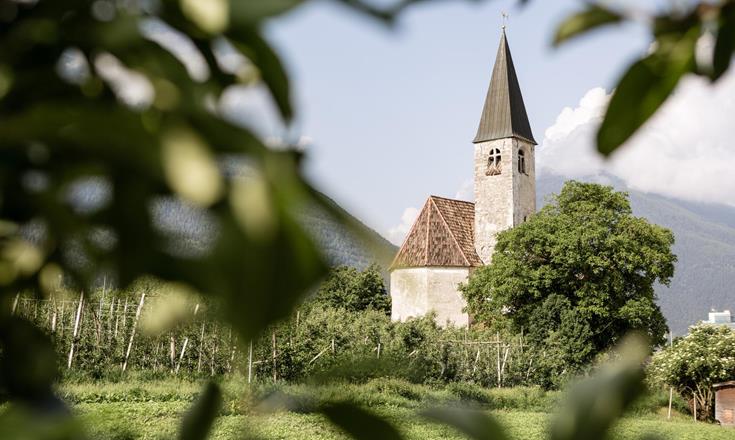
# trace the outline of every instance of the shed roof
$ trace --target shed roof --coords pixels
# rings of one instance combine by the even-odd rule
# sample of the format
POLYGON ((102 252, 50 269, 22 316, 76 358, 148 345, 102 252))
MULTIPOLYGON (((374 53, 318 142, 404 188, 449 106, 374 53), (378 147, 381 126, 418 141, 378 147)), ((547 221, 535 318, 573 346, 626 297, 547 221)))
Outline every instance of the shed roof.
POLYGON ((430 196, 412 227, 394 260, 391 269, 406 267, 473 267, 483 265, 482 261, 476 253, 474 245, 474 203, 435 196, 430 196))
POLYGON ((492 140, 513 137, 517 137, 536 144, 530 125, 506 36, 505 30, 503 30, 489 87, 476 137, 473 142, 477 143, 492 140))
POLYGON ((731 381, 713 384, 713 388, 715 389, 722 388, 735 387, 735 380, 731 381))

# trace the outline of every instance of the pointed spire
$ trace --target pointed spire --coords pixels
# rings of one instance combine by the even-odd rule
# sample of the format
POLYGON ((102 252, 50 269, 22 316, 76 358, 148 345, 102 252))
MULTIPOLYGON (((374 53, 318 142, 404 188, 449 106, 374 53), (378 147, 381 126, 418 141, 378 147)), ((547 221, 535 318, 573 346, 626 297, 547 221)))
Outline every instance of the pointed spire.
POLYGON ((505 33, 505 25, 503 30, 490 85, 487 94, 477 134, 473 142, 477 143, 492 140, 513 137, 520 138, 536 144, 531 129, 505 33))

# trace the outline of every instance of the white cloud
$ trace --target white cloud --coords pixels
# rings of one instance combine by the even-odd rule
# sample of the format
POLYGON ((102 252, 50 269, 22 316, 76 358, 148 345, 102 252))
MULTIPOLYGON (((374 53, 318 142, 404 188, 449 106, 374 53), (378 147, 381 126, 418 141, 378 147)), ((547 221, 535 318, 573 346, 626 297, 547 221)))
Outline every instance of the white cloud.
POLYGON ((389 229, 387 235, 388 240, 397 245, 401 245, 404 239, 418 216, 420 212, 418 208, 412 207, 408 207, 403 212, 401 219, 401 223, 389 229))
POLYGON ((456 193, 454 197, 455 199, 469 201, 474 201, 474 183, 473 179, 467 179, 462 182, 460 187, 456 193))
POLYGON ((595 149, 595 135, 610 97, 600 88, 590 89, 575 108, 564 108, 553 125, 548 128, 538 154, 537 161, 540 173, 548 171, 574 178, 598 175, 605 172, 621 178, 632 188, 688 200, 735 205, 735 179, 732 174, 735 169, 735 144, 733 140, 735 105, 735 73, 729 73, 713 86, 705 79, 694 77, 684 77, 675 93, 653 118, 620 150, 610 160, 603 160, 595 149))
MULTIPOLYGON (((408 207, 403 212, 401 216, 401 222, 397 225, 388 229, 386 235, 389 241, 400 246, 413 225, 420 212, 420 209, 413 207, 408 207)), ((473 193, 474 184, 473 179, 466 179, 461 184, 454 197, 456 199, 461 200, 474 201, 474 191, 473 193)))

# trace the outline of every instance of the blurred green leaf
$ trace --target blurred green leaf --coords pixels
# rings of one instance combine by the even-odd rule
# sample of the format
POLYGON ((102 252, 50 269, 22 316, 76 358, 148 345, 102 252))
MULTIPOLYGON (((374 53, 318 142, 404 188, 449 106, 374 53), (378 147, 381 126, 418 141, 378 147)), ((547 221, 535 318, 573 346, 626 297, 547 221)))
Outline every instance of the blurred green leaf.
POLYGON ((619 360, 615 363, 606 366, 597 374, 591 378, 583 381, 572 388, 564 404, 553 420, 551 427, 551 440, 578 440, 603 439, 610 428, 624 413, 627 408, 645 391, 643 363, 649 354, 648 343, 643 336, 629 335, 621 344, 618 352, 619 360))
POLYGON ((260 22, 264 19, 284 13, 302 4, 304 0, 229 0, 231 19, 231 27, 235 29, 244 26, 251 26, 256 23, 260 22))
POLYGON ((694 27, 700 27, 702 23, 700 15, 697 8, 692 8, 689 12, 684 14, 671 12, 658 15, 654 17, 651 30, 656 39, 666 36, 679 38, 685 35, 694 27))
POLYGON ((422 415, 426 418, 433 421, 451 426, 462 432, 470 438, 476 440, 505 440, 509 438, 505 433, 499 423, 489 415, 477 410, 454 408, 435 408, 423 412, 422 415))
POLYGON ((50 405, 55 406, 64 404, 57 403, 52 391, 52 385, 58 376, 58 368, 54 349, 49 339, 42 331, 26 320, 17 317, 3 316, 0 320, 0 349, 2 353, 0 360, 0 388, 6 392, 12 398, 23 402, 37 409, 44 409, 55 410, 50 405))
POLYGON ((735 3, 730 3, 722 8, 720 18, 720 25, 714 50, 713 69, 711 77, 713 81, 719 79, 727 70, 731 64, 732 56, 735 51, 735 3))
POLYGON ((27 408, 17 405, 11 404, 4 407, 0 417, 0 438, 5 439, 28 440, 79 440, 87 438, 79 422, 66 415, 48 415, 42 416, 35 412, 31 412, 27 408))
POLYGON ((355 439, 360 440, 399 440, 402 438, 398 431, 388 422, 382 418, 353 404, 347 403, 334 403, 323 408, 322 411, 332 423, 339 427, 355 439))
POLYGON ((260 70, 262 79, 268 88, 281 113, 282 117, 288 122, 293 116, 290 87, 288 76, 278 56, 266 41, 254 29, 245 27, 237 27, 226 34, 231 40, 232 44, 240 51, 260 70))
POLYGON ((204 390, 197 400, 184 417, 179 436, 179 440, 203 440, 207 438, 218 412, 222 405, 222 396, 219 387, 215 384, 210 382, 206 385, 204 390))
POLYGON ((606 113, 597 135, 598 151, 607 157, 630 138, 661 106, 673 91, 683 75, 695 69, 695 48, 699 33, 699 28, 693 28, 683 38, 672 41, 666 39, 658 41, 654 52, 632 65, 619 82, 611 99, 606 113))
POLYGON ((586 10, 582 11, 567 18, 558 26, 554 37, 553 44, 558 46, 568 40, 588 32, 599 27, 621 22, 624 17, 617 13, 598 5, 588 5, 586 10))

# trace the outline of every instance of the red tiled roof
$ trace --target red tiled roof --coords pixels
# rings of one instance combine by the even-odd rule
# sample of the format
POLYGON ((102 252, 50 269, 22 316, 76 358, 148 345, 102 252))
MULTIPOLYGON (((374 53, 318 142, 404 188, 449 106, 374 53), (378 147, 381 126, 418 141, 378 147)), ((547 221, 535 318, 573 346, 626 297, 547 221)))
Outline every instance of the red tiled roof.
POLYGON ((403 267, 420 267, 433 266, 468 267, 481 266, 483 263, 476 253, 474 246, 474 203, 433 196, 430 196, 412 227, 392 264, 391 269, 403 267))

